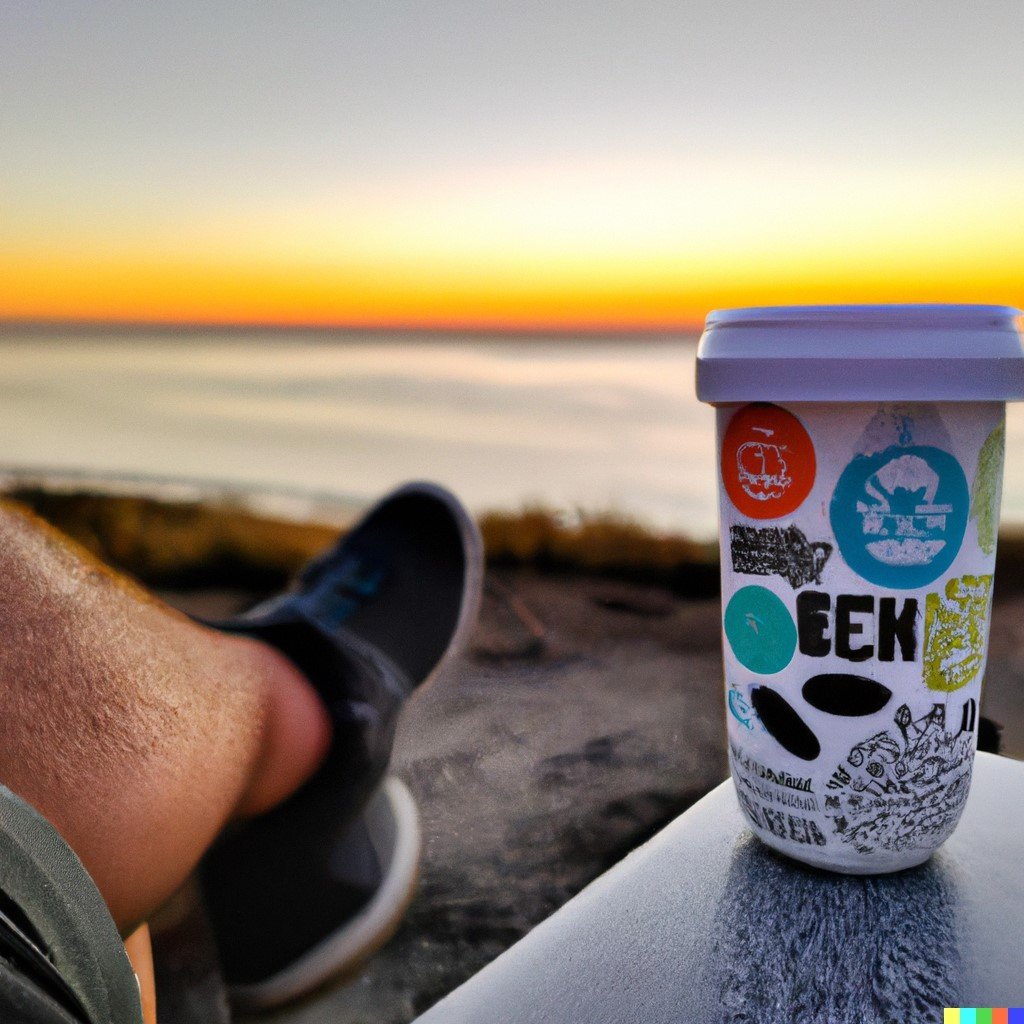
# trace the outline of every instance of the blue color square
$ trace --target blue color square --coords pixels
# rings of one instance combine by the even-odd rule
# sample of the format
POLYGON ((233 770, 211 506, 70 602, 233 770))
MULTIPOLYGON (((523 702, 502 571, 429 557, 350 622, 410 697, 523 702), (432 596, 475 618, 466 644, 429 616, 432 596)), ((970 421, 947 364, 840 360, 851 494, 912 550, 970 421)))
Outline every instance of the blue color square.
POLYGON ((1009 1008, 1008 1013, 1008 1018, 1009 1024, 1024 1024, 1024 1008, 1009 1008))

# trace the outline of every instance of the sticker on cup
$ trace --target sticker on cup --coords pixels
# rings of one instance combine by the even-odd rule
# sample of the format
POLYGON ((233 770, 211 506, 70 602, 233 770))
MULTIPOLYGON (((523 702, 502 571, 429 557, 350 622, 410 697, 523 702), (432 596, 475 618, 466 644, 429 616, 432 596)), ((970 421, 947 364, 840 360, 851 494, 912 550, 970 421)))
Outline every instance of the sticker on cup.
POLYGON ((751 703, 766 730, 787 752, 805 761, 815 761, 822 752, 818 738, 789 702, 779 693, 766 686, 757 686, 751 692, 751 703))
POLYGON ((822 541, 810 541, 797 526, 781 527, 757 527, 733 524, 730 529, 730 550, 733 572, 752 575, 769 576, 776 575, 786 580, 794 590, 813 582, 821 585, 821 574, 833 550, 832 545, 822 541))
POLYGON ((969 790, 974 744, 973 727, 977 704, 969 700, 963 707, 959 723, 947 724, 946 705, 934 704, 930 710, 915 719, 908 705, 900 705, 892 719, 894 726, 877 731, 852 747, 844 762, 838 765, 827 784, 826 809, 838 837, 865 855, 878 850, 897 853, 932 841, 937 845, 953 831, 969 790))
POLYGON ((979 546, 987 556, 995 553, 999 516, 999 505, 1005 442, 1005 427, 1002 423, 989 434, 980 451, 977 468, 972 487, 970 518, 976 521, 979 546))
POLYGON ((936 447, 895 445, 870 456, 858 455, 846 466, 836 486, 830 508, 830 521, 843 557, 851 569, 873 584, 896 589, 911 589, 927 585, 941 576, 953 564, 964 538, 971 499, 964 473, 956 457, 936 447))
POLYGON ((987 625, 990 615, 993 575, 968 576, 947 580, 944 594, 930 593, 926 599, 923 673, 926 686, 933 691, 952 692, 965 686, 977 677, 985 662, 987 625))
POLYGON ((726 608, 723 622, 726 636, 737 660, 752 672, 764 675, 777 673, 787 666, 792 659, 797 646, 797 631, 792 616, 780 598, 765 587, 753 585, 741 588, 733 595, 726 608))
POLYGON ((794 512, 806 499, 814 483, 816 468, 814 447, 806 430, 795 416, 776 405, 757 403, 743 406, 731 419, 724 435, 721 459, 721 469, 724 486, 733 504, 743 515, 760 520, 781 518, 794 512))
POLYGON ((746 697, 737 688, 729 688, 727 695, 727 705, 730 713, 745 730, 754 731, 756 717, 754 711, 746 697))

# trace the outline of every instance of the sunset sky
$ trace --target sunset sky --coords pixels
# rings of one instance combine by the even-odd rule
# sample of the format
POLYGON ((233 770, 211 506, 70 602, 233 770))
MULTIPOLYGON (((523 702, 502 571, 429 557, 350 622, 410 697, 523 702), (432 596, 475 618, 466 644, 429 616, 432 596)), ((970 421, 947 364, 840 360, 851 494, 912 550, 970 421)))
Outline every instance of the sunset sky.
POLYGON ((975 301, 1024 305, 1024 5, 1016 3, 735 3, 670 0, 486 3, 475 0, 344 2, 11 3, 0 6, 0 318, 517 328, 663 328, 694 324, 711 307, 809 301, 975 301))

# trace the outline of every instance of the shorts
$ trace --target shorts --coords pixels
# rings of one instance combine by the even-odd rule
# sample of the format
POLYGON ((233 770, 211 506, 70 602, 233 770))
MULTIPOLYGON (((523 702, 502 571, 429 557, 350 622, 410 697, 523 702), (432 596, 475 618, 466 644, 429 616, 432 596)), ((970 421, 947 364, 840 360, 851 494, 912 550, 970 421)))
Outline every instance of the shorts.
POLYGON ((143 1024, 138 984, 115 924, 100 893, 74 852, 45 818, 5 787, 0 786, 0 1021, 21 1024, 143 1024))

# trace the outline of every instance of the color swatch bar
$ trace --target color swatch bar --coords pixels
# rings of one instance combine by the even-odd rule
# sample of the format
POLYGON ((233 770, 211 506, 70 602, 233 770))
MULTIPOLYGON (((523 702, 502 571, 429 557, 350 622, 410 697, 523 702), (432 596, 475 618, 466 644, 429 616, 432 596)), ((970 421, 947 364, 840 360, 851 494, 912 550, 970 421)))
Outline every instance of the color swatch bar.
POLYGON ((1007 1008, 948 1008, 944 1009, 943 1024, 1024 1024, 1024 1008, 1007 1008))

